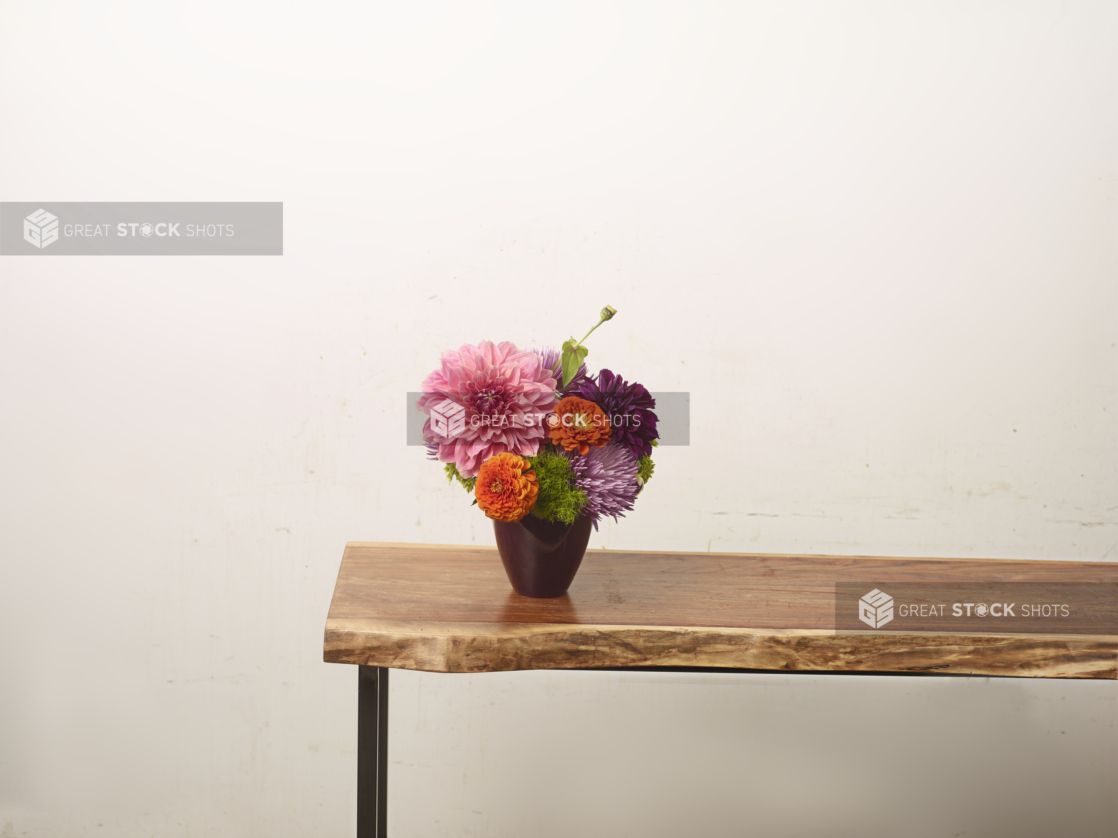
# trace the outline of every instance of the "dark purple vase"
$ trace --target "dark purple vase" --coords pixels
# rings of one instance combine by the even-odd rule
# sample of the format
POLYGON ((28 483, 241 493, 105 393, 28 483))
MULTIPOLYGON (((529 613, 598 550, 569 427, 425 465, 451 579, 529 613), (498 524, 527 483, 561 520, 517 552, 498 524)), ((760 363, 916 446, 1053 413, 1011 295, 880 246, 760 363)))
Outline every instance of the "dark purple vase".
POLYGON ((511 586, 520 595, 537 598, 548 598, 561 596, 567 592, 583 559, 590 535, 591 523, 589 516, 583 515, 570 525, 546 522, 530 514, 517 523, 493 522, 497 546, 511 586))

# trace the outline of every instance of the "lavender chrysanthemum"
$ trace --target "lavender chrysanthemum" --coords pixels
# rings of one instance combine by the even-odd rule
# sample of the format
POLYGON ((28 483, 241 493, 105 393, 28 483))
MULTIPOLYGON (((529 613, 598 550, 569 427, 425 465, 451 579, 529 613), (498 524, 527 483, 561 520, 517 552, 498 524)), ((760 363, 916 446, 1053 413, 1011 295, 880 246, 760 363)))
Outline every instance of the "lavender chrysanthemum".
POLYGON ((590 515, 594 528, 598 528, 599 519, 605 515, 610 515, 616 520, 627 511, 631 511, 639 486, 637 479, 638 460, 624 447, 613 442, 602 447, 592 447, 586 455, 580 455, 575 452, 568 454, 575 477, 575 487, 585 493, 587 500, 584 512, 590 515))
POLYGON ((608 369, 602 369, 595 380, 589 379, 580 385, 574 394, 595 403, 609 416, 612 440, 624 446, 637 458, 651 455, 652 441, 658 438, 657 417, 653 410, 656 402, 644 386, 635 382, 629 383, 608 369))
POLYGON ((541 349, 534 348, 530 350, 541 356, 542 365, 547 369, 552 371, 558 383, 558 394, 560 399, 567 395, 575 394, 578 388, 589 380, 585 364, 581 364, 574 377, 569 384, 564 387, 562 383, 562 376, 560 368, 560 361, 561 355, 560 351, 552 347, 545 347, 541 349))

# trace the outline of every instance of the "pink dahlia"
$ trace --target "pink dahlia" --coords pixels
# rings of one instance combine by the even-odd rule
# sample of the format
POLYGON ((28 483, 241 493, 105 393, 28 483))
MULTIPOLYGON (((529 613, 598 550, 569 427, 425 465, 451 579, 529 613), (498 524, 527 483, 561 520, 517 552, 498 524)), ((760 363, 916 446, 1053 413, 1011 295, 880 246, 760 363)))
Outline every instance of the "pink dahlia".
POLYGON ((510 342, 494 343, 482 340, 477 346, 465 345, 458 350, 443 352, 440 366, 425 379, 417 406, 429 415, 424 427, 424 438, 428 446, 437 446, 438 460, 453 463, 464 477, 476 476, 482 463, 490 457, 507 452, 526 457, 535 456, 546 434, 545 418, 555 406, 557 381, 536 352, 519 350, 510 342))

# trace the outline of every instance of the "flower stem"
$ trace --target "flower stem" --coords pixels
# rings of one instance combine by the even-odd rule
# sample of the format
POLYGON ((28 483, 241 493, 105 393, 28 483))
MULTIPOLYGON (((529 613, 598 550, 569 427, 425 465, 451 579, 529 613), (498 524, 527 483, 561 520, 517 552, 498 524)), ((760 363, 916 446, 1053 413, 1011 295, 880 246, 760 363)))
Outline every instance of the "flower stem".
POLYGON ((581 346, 584 341, 603 323, 611 319, 616 314, 616 310, 609 306, 607 306, 602 311, 600 315, 600 320, 587 333, 584 337, 575 344, 575 347, 581 346))
POLYGON ((592 327, 584 337, 577 342, 576 347, 581 345, 589 336, 595 330, 606 320, 603 318, 593 327, 592 327))
MULTIPOLYGON (((568 352, 574 353, 593 332, 603 323, 611 319, 616 314, 616 310, 610 306, 607 306, 601 310, 599 321, 576 343, 569 347, 565 343, 563 352, 552 368, 552 372, 558 370, 562 364, 563 358, 568 352)), ((587 354, 584 349, 583 355, 587 354)))
MULTIPOLYGON (((586 335, 575 344, 575 348, 582 345, 583 341, 585 341, 593 331, 605 321, 605 317, 588 331, 586 335)), ((562 359, 562 354, 560 357, 555 363, 552 368, 553 373, 555 371, 560 367, 562 359)))

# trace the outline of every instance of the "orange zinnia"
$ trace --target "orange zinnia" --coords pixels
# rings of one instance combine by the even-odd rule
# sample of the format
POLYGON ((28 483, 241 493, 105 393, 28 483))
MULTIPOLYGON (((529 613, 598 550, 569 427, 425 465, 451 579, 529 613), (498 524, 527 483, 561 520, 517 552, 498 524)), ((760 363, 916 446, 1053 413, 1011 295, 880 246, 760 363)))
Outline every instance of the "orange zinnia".
POLYGON ((521 520, 535 505, 538 494, 538 480, 529 461, 513 453, 506 452, 489 457, 480 467, 475 486, 475 495, 479 507, 492 519, 509 523, 521 520))
POLYGON ((590 446, 600 447, 605 445, 610 436, 610 426, 608 417, 595 402, 572 396, 563 399, 556 405, 554 415, 550 417, 550 436, 552 443, 569 451, 576 449, 581 456, 587 454, 590 446))

